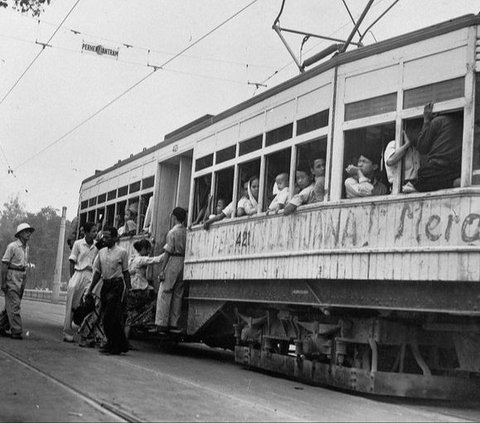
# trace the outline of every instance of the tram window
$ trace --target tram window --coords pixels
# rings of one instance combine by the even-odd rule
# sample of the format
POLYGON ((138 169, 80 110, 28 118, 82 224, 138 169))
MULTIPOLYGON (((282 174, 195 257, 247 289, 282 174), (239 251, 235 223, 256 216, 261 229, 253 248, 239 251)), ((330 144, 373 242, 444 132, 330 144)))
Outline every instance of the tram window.
POLYGON ((475 115, 474 124, 474 144, 473 158, 472 181, 473 185, 480 185, 480 73, 476 73, 476 81, 475 104, 474 111, 475 115))
POLYGON ((211 186, 211 180, 212 178, 211 173, 203 176, 196 178, 194 184, 194 194, 193 209, 192 220, 193 224, 199 224, 203 222, 205 218, 209 218, 208 217, 210 206, 211 198, 210 194, 211 186))
POLYGON ((370 194, 360 185, 361 191, 356 190, 357 185, 347 193, 344 184, 343 191, 343 198, 349 198, 373 195, 382 195, 388 192, 387 188, 388 182, 383 163, 383 153, 387 145, 390 141, 395 139, 395 122, 370 126, 352 130, 345 132, 344 157, 344 181, 352 177, 354 180, 358 180, 356 175, 353 176, 345 170, 350 164, 356 168, 359 164, 359 160, 362 156, 362 162, 366 159, 373 164, 373 169, 368 168, 368 171, 372 171, 371 175, 364 175, 374 180, 373 187, 370 194))
POLYGON ((464 97, 464 92, 465 79, 463 77, 418 87, 404 91, 404 95, 403 108, 406 109, 424 105, 430 102, 439 102, 464 97))
POLYGON ((216 163, 219 164, 234 158, 236 153, 236 147, 237 146, 233 145, 231 146, 226 148, 218 151, 216 153, 216 163))
POLYGON ((87 213, 83 213, 81 214, 80 215, 80 223, 79 228, 84 226, 87 221, 87 213))
POLYGON ((105 215, 105 209, 103 206, 102 208, 98 208, 96 212, 96 222, 98 230, 99 230, 103 227, 103 223, 105 215))
MULTIPOLYGON (((263 207, 263 211, 267 210, 278 192, 278 188, 276 185, 276 178, 282 174, 286 174, 286 181, 289 180, 290 171, 291 149, 288 148, 266 156, 265 180, 266 186, 265 184, 263 207)), ((288 182, 287 187, 288 189, 288 182)))
POLYGON ((140 206, 139 211, 139 230, 141 230, 144 226, 147 210, 150 199, 153 195, 153 193, 149 193, 141 196, 140 206))
POLYGON ((107 206, 106 211, 106 226, 113 226, 115 222, 115 204, 111 204, 107 206))
POLYGON ((255 209, 258 199, 258 193, 255 199, 255 193, 249 192, 248 187, 250 181, 254 182, 252 178, 260 176, 260 159, 256 159, 239 165, 239 185, 237 188, 238 192, 237 197, 238 200, 237 205, 237 216, 242 216, 246 214, 252 214, 257 213, 255 209))
POLYGON ((202 170, 211 166, 212 166, 213 162, 213 153, 206 156, 196 159, 195 164, 195 170, 198 171, 202 170))
POLYGON ((297 128, 296 132, 297 136, 301 135, 308 132, 324 127, 328 126, 329 113, 329 109, 322 111, 306 117, 298 120, 297 123, 297 128))
POLYGON ((293 132, 293 123, 291 123, 278 128, 277 128, 266 133, 266 146, 270 146, 275 144, 286 140, 292 138, 293 132))
POLYGON ((85 200, 81 202, 81 206, 80 207, 82 210, 88 207, 88 200, 85 200))
POLYGON ((114 225, 117 229, 117 230, 124 226, 125 220, 125 210, 127 202, 126 200, 118 203, 117 204, 116 217, 115 215, 114 225))
POLYGON ((150 188, 154 186, 154 176, 149 176, 151 177, 144 178, 142 181, 142 189, 144 190, 150 188))
POLYGON ((345 121, 347 121, 372 116, 395 111, 396 109, 397 97, 396 93, 393 93, 372 98, 351 103, 345 105, 345 121))
POLYGON ((109 201, 115 199, 117 196, 117 190, 112 190, 107 193, 107 200, 109 201))
POLYGON ((100 204, 105 202, 106 200, 106 193, 99 195, 98 198, 97 203, 100 204))
POLYGON ((128 185, 126 186, 124 186, 118 189, 118 197, 121 197, 127 195, 128 191, 128 185))
POLYGON ((261 149, 262 147, 263 136, 262 135, 258 135, 245 141, 240 142, 239 147, 239 155, 241 156, 252 152, 261 149))
POLYGON ((132 183, 129 187, 129 194, 134 193, 139 191, 141 187, 141 181, 139 181, 132 183))
POLYGON ((410 165, 412 161, 410 157, 404 163, 404 173, 403 178, 408 180, 407 184, 403 185, 402 192, 407 193, 418 191, 425 192, 456 187, 460 187, 463 135, 463 111, 447 113, 441 113, 433 118, 429 131, 424 132, 422 138, 419 137, 422 129, 423 118, 410 120, 405 122, 406 132, 418 156, 416 163, 416 168, 412 170, 410 165), (408 177, 407 173, 411 174, 415 171, 413 177, 408 177), (420 155, 424 159, 420 162, 420 155))
POLYGON ((138 205, 139 198, 135 197, 128 200, 128 205, 126 205, 124 217, 123 234, 124 236, 137 234, 138 226, 137 228, 138 205))
POLYGON ((87 214, 87 221, 90 222, 95 222, 95 210, 90 210, 87 214))
MULTIPOLYGON (((323 137, 312 141, 298 145, 297 150, 297 155, 296 159, 297 169, 303 167, 313 169, 313 175, 315 183, 315 191, 316 201, 323 201, 325 194, 325 179, 326 161, 327 137, 323 137)), ((295 192, 298 191, 298 187, 295 187, 295 192)))
POLYGON ((91 207, 95 205, 96 205, 97 199, 96 197, 92 197, 94 198, 90 198, 88 201, 88 206, 91 207))
POLYGON ((224 208, 231 202, 233 197, 233 192, 234 168, 233 166, 216 172, 215 177, 215 192, 214 201, 212 205, 211 215, 220 214, 222 206, 224 208), (219 204, 219 200, 223 200, 223 204, 221 205, 219 204))

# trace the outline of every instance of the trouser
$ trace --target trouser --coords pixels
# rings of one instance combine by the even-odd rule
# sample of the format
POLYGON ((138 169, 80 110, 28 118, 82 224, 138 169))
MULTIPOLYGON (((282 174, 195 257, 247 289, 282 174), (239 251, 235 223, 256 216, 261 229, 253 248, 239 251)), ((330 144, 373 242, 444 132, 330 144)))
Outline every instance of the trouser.
POLYGON ((101 292, 101 302, 103 317, 103 324, 105 335, 107 339, 106 349, 107 348, 116 353, 128 351, 128 343, 124 331, 124 306, 125 284, 123 279, 108 279, 103 281, 103 286, 101 292))
POLYGON ((22 334, 22 321, 20 313, 21 305, 21 301, 25 287, 26 279, 26 272, 16 270, 8 269, 6 277, 7 282, 5 296, 5 309, 0 315, 0 329, 5 330, 10 329, 12 334, 22 334))
POLYGON ((422 161, 418 173, 417 180, 412 182, 417 191, 424 192, 439 190, 453 187, 454 180, 460 176, 460 166, 450 165, 444 165, 430 161, 422 161))
POLYGON ((177 327, 180 319, 184 289, 183 273, 184 261, 184 257, 171 256, 165 269, 165 279, 160 288, 157 299, 157 305, 155 323, 159 326, 164 326, 177 327))
POLYGON ((82 271, 75 271, 68 283, 67 289, 66 306, 64 322, 64 330, 63 328, 64 335, 68 335, 73 336, 72 323, 73 315, 72 311, 80 305, 81 299, 86 289, 92 281, 92 270, 84 270, 82 271))

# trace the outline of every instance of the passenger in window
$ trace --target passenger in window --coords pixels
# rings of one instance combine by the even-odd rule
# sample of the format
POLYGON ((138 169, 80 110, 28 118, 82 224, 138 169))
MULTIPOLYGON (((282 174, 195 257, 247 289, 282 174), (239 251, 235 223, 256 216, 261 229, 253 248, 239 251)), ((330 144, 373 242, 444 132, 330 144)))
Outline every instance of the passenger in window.
POLYGON ((456 179, 460 177, 461 167, 462 143, 462 125, 460 119, 456 118, 450 114, 438 115, 433 115, 433 103, 428 103, 424 108, 423 119, 424 121, 422 129, 414 143, 418 151, 422 154, 422 158, 416 181, 405 184, 402 190, 405 194, 418 191, 423 192, 449 188, 453 187, 456 183, 456 179))
POLYGON ((385 185, 377 179, 376 174, 378 167, 376 160, 376 153, 368 151, 362 153, 359 158, 356 166, 351 164, 347 166, 346 171, 350 176, 345 180, 346 196, 348 198, 366 197, 371 196, 384 195, 387 193, 387 189, 385 185))
POLYGON ((209 218, 210 219, 216 216, 221 214, 226 207, 226 200, 222 198, 220 198, 217 200, 217 204, 215 209, 215 213, 210 215, 209 218))
POLYGON ((284 215, 289 215, 293 213, 297 208, 299 206, 316 202, 315 185, 314 177, 309 166, 304 163, 297 168, 296 173, 296 183, 300 191, 289 201, 284 210, 284 215))
POLYGON ((125 221, 123 233, 120 235, 124 237, 127 236, 132 236, 136 234, 137 229, 137 225, 135 221, 137 216, 136 212, 137 208, 137 203, 132 203, 125 211, 125 221))
POLYGON ((259 176, 253 176, 248 180, 247 191, 247 198, 242 197, 238 204, 237 209, 237 216, 250 215, 256 214, 258 211, 258 205, 259 183, 259 176))
POLYGON ((228 218, 233 217, 233 213, 235 208, 233 202, 231 202, 226 206, 223 205, 227 202, 221 198, 217 200, 216 214, 213 214, 204 222, 203 227, 206 230, 208 230, 211 224, 218 221, 222 220, 227 217, 228 218))
POLYGON ((289 175, 286 173, 282 173, 277 175, 275 179, 275 185, 277 189, 276 195, 268 207, 267 214, 273 213, 277 213, 279 210, 284 209, 288 201, 289 191, 289 175))
POLYGON ((395 140, 390 141, 385 149, 384 156, 385 168, 389 184, 393 184, 396 175, 400 173, 401 166, 401 161, 404 157, 403 179, 406 183, 414 180, 417 178, 418 170, 420 166, 420 154, 412 144, 410 139, 405 131, 403 131, 404 144, 397 149, 395 140))
POLYGON ((245 208, 245 204, 249 201, 248 192, 249 181, 248 180, 242 183, 242 187, 241 196, 237 204, 237 209, 236 216, 239 217, 246 215, 245 208))
POLYGON ((325 176, 326 162, 324 158, 317 158, 313 160, 311 167, 311 173, 313 174, 315 182, 315 187, 314 191, 315 193, 316 201, 321 202, 324 200, 325 190, 325 176))

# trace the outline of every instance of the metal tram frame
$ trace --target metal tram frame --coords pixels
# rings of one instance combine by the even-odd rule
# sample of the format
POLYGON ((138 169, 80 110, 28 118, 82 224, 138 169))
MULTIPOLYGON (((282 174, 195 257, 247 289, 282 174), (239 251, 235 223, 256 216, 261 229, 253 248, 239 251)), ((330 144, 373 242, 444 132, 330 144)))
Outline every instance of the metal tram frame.
MULTIPOLYGON (((156 254, 160 252, 170 224, 169 214, 176 204, 194 211, 197 185, 203 177, 210 180, 210 197, 218 198, 222 176, 227 175, 235 205, 246 167, 260 172, 259 206, 264 211, 270 187, 269 167, 279 154, 288 165, 292 197, 297 159, 319 145, 326 158, 326 201, 300 207, 293 216, 267 215, 263 212, 251 217, 237 217, 213 224, 208 232, 192 224, 194 216, 189 214, 185 278, 190 286, 185 301, 185 340, 201 340, 209 345, 235 349, 235 361, 245 366, 280 373, 310 383, 318 383, 369 394, 432 398, 450 398, 478 393, 480 386, 480 260, 480 15, 468 15, 339 55, 217 116, 208 115, 167 135, 163 142, 84 180, 80 191, 79 220, 97 219, 109 207, 115 207, 115 215, 133 196, 138 202, 154 194, 153 233, 156 254), (424 103, 434 100, 436 112, 460 112, 463 119, 463 148, 460 187, 428 193, 402 194, 400 176, 395 179, 390 196, 344 199, 342 171, 346 164, 348 139, 363 133, 367 138, 385 133, 393 134, 399 147, 404 122, 422 117, 424 103), (138 182, 154 176, 154 186, 145 188, 138 182)), ((120 240, 127 248, 142 234, 120 240)))

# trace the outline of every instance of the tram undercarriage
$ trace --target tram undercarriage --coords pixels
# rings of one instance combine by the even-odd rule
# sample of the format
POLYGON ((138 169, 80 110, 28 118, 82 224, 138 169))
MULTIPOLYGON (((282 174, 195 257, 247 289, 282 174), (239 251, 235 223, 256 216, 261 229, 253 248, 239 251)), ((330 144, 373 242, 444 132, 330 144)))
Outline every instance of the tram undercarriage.
MULTIPOLYGON (((235 361, 244 366, 280 374, 306 383, 324 385, 367 394, 438 399, 468 398, 480 393, 480 322, 475 313, 455 314, 437 311, 395 310, 382 308, 382 300, 377 297, 377 307, 363 308, 329 306, 325 304, 303 305, 281 302, 245 302, 249 289, 243 285, 244 301, 219 301, 226 283, 210 281, 207 286, 218 295, 204 303, 194 295, 207 294, 206 286, 191 284, 191 298, 189 306, 193 306, 194 314, 205 322, 200 330, 207 344, 214 333, 218 334, 216 346, 231 347, 221 342, 231 338, 231 324, 235 341, 235 361)), ((248 285, 257 293, 271 283, 257 281, 248 285)), ((190 309, 189 324, 191 330, 195 322, 190 309)), ((451 293, 452 305, 460 299, 451 293)), ((398 287, 392 289, 391 295, 395 297, 398 287)), ((313 292, 317 291, 315 285, 310 282, 313 292)), ((265 290, 266 295, 272 296, 272 291, 265 290)), ((232 287, 237 284, 233 281, 227 284, 232 287)), ((302 290, 297 284, 295 290, 302 290)))

